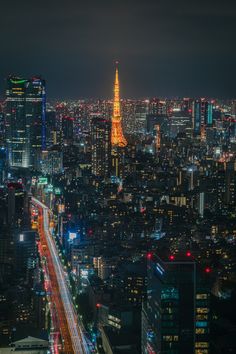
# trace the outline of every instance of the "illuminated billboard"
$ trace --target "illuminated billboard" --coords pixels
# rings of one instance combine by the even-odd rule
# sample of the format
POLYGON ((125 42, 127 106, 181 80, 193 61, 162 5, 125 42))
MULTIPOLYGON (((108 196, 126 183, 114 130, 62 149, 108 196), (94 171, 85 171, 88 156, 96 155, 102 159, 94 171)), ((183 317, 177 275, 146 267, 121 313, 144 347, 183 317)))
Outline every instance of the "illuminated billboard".
POLYGON ((38 185, 47 185, 48 183, 48 179, 45 177, 39 177, 38 181, 38 185))
POLYGON ((60 195, 61 193, 61 192, 60 188, 55 188, 54 192, 56 196, 57 195, 60 195))
POLYGON ((53 192, 53 185, 51 184, 50 183, 47 187, 47 192, 53 192))
POLYGON ((60 214, 65 212, 65 205, 63 204, 59 204, 58 207, 58 213, 60 214))
POLYGON ((69 240, 73 241, 76 237, 78 235, 74 232, 69 232, 69 240))

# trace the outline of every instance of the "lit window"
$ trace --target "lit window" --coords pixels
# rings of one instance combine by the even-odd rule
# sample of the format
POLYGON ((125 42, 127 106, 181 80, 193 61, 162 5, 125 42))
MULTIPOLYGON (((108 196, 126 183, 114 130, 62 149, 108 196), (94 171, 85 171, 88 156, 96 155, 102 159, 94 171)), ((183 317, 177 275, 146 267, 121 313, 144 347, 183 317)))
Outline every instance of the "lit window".
POLYGON ((196 348, 208 348, 209 347, 209 343, 207 342, 196 342, 195 345, 196 348))
POLYGON ((206 329, 202 328, 196 328, 196 334, 205 334, 206 333, 206 329))
POLYGON ((209 312, 209 309, 207 308, 197 308, 197 313, 205 314, 209 312))
POLYGON ((196 323, 196 327, 198 327, 203 328, 208 326, 208 325, 207 321, 197 321, 196 323))
POLYGON ((208 298, 208 295, 206 294, 196 294, 196 299, 199 300, 203 300, 208 298))
POLYGON ((171 336, 163 336, 163 340, 169 342, 171 342, 173 339, 173 337, 171 336))

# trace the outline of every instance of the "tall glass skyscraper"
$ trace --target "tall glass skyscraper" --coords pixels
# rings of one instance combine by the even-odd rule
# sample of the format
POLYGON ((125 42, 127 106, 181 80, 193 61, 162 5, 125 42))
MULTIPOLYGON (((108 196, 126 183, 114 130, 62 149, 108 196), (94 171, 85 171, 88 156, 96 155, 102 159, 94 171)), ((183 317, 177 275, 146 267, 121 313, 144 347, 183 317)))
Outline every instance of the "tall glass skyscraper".
POLYGON ((35 77, 31 79, 23 79, 11 76, 7 79, 6 96, 5 120, 6 128, 6 140, 9 166, 26 168, 33 167, 38 153, 45 149, 46 144, 45 137, 46 136, 45 129, 46 94, 45 93, 45 81, 39 77, 35 77))

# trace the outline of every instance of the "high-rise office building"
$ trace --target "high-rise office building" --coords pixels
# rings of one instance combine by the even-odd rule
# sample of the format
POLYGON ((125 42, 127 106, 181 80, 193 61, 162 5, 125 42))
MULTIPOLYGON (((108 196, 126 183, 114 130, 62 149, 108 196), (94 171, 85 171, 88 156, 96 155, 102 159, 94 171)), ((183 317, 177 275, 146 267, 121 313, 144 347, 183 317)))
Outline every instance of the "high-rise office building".
POLYGON ((201 101, 198 100, 193 103, 193 130, 195 135, 200 135, 201 129, 201 124, 202 120, 201 115, 201 101))
POLYGON ((21 228, 26 222, 26 215, 28 211, 28 199, 27 194, 23 187, 24 186, 20 183, 15 182, 11 182, 7 184, 7 194, 8 216, 8 224, 12 229, 21 228))
POLYGON ((73 143, 74 129, 74 120, 72 117, 68 116, 63 116, 62 119, 62 133, 63 143, 64 145, 68 145, 73 143))
POLYGON ((198 268, 197 263, 193 260, 190 252, 187 252, 185 259, 175 259, 174 254, 162 261, 158 256, 148 260, 148 270, 147 301, 143 308, 142 329, 142 353, 188 354, 209 354, 209 332, 210 314, 209 303, 210 299, 209 288, 209 278, 206 286, 206 277, 209 277, 211 269, 207 268, 201 272, 198 268))
POLYGON ((5 136, 5 129, 4 114, 3 103, 2 105, 0 101, 0 145, 2 148, 5 144, 4 138, 5 136))
POLYGON ((152 134, 154 134, 154 128, 156 124, 160 124, 161 120, 157 115, 152 114, 148 114, 147 116, 146 114, 146 132, 152 134))
POLYGON ((56 115, 56 111, 52 109, 48 109, 46 112, 46 140, 47 148, 52 147, 50 146, 56 145, 60 143, 59 134, 59 129, 57 126, 56 115))
POLYGON ((5 147, 0 147, 0 184, 2 184, 3 183, 6 176, 7 171, 6 168, 6 151, 5 147))
POLYGON ((205 113, 205 124, 208 126, 212 126, 213 122, 213 103, 211 102, 206 102, 205 113))
POLYGON ((5 284, 11 282, 14 268, 14 246, 10 223, 8 223, 8 202, 7 198, 8 198, 5 187, 1 185, 0 190, 0 288, 5 284))
POLYGON ((92 156, 92 173, 97 176, 102 176, 107 177, 110 175, 111 163, 111 122, 103 118, 98 117, 94 117, 91 122, 91 134, 92 156))
POLYGON ((8 159, 10 167, 20 167, 27 168, 33 166, 38 154, 46 147, 45 116, 46 95, 45 94, 45 81, 38 77, 36 77, 28 80, 10 76, 7 80, 6 97, 6 110, 5 114, 6 126, 6 139, 8 154, 8 159))
POLYGON ((146 120, 148 113, 149 109, 149 105, 148 102, 150 102, 146 100, 144 101, 140 101, 136 102, 135 107, 135 115, 134 120, 135 118, 135 123, 136 131, 139 132, 144 133, 146 129, 146 120))
POLYGON ((193 103, 192 115, 193 119, 193 127, 194 135, 200 135, 207 125, 208 126, 212 126, 213 122, 213 106, 212 102, 209 102, 203 99, 199 99, 201 100, 195 100, 193 103))
POLYGON ((36 241, 36 233, 33 231, 21 231, 20 233, 16 233, 14 239, 15 237, 16 253, 16 261, 17 269, 16 271, 20 273, 18 274, 26 273, 28 269, 33 269, 35 266, 37 250, 36 241))

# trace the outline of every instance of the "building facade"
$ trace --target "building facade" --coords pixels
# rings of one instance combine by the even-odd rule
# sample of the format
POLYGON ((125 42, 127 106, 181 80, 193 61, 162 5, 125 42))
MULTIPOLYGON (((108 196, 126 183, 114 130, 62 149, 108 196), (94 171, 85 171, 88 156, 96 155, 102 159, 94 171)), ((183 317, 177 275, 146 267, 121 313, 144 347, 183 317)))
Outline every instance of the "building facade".
POLYGON ((34 166, 34 164, 39 152, 46 148, 45 116, 46 102, 45 85, 45 81, 38 77, 35 77, 31 79, 23 79, 15 77, 10 77, 7 79, 6 96, 5 116, 6 134, 6 139, 9 167, 28 168, 34 166))
POLYGON ((111 163, 111 122, 103 118, 98 117, 94 117, 91 122, 91 130, 92 162, 92 173, 97 176, 107 177, 110 175, 111 163))
POLYGON ((189 252, 186 260, 175 260, 174 255, 164 261, 157 257, 148 260, 148 273, 147 302, 143 308, 142 323, 142 353, 149 353, 156 354, 160 353, 171 354, 209 354, 209 333, 210 319, 209 302, 210 296, 208 288, 205 283, 198 270, 196 262, 192 259, 189 252))

